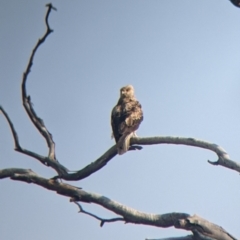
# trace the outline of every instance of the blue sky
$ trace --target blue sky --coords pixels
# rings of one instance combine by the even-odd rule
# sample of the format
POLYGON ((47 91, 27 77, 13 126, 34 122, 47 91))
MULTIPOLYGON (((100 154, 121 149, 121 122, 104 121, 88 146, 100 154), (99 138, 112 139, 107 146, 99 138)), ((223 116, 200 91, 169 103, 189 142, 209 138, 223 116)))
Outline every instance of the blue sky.
MULTIPOLYGON (((239 162, 240 144, 240 67, 240 10, 232 5, 228 0, 176 1, 163 0, 159 1, 75 1, 59 1, 52 2, 58 11, 52 12, 49 21, 54 31, 37 52, 27 84, 27 90, 31 97, 35 109, 53 135, 56 146, 57 159, 71 170, 78 170, 96 159, 115 143, 111 140, 110 113, 112 108, 118 100, 120 87, 131 83, 135 88, 136 95, 143 107, 144 119, 138 132, 138 136, 176 136, 197 138, 221 145, 228 153, 232 159, 239 162)), ((192 147, 168 145, 144 146, 143 150, 115 157, 108 165, 88 178, 72 184, 81 187, 87 191, 96 192, 140 211, 159 214, 174 212, 185 212, 189 214, 197 214, 221 226, 239 239, 240 233, 240 203, 239 174, 223 167, 215 167, 207 163, 207 160, 217 160, 216 155, 207 150, 192 147)), ((92 240, 97 238, 104 239, 131 239, 160 238, 186 235, 190 233, 171 228, 165 229, 121 223, 106 224, 102 229, 96 220, 78 212, 76 205, 69 203, 68 199, 36 186, 6 179, 0 181, 1 198, 0 202, 1 224, 1 235, 3 239, 55 239, 78 238, 92 240)), ((0 66, 0 103, 8 113, 14 124, 23 147, 42 154, 47 154, 47 147, 44 140, 33 126, 22 107, 20 87, 22 75, 26 67, 32 48, 45 31, 44 17, 46 12, 45 1, 23 1, 3 0, 0 3, 0 66)), ((13 140, 8 126, 4 118, 0 115, 0 168, 17 167, 31 169, 46 178, 54 176, 55 172, 30 158, 13 151, 13 140)), ((84 208, 103 217, 116 216, 99 206, 83 204, 84 208)))

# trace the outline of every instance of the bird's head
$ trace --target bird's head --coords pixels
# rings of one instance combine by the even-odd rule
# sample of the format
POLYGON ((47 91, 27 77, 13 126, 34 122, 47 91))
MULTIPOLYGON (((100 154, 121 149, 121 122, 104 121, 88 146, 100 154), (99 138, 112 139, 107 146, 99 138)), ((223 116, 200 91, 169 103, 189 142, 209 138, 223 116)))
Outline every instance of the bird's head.
POLYGON ((120 89, 120 97, 123 98, 129 98, 134 96, 134 89, 132 85, 128 85, 126 86, 125 86, 120 89))

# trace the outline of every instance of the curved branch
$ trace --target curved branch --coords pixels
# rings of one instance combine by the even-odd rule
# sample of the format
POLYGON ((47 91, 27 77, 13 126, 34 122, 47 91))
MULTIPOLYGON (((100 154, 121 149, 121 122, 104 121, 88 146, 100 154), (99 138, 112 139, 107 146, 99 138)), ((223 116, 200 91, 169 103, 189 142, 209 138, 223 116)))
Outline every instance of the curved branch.
POLYGON ((171 144, 184 145, 197 147, 207 149, 217 154, 218 158, 219 159, 215 162, 209 161, 208 162, 214 165, 220 165, 227 168, 234 170, 240 173, 240 163, 239 163, 232 161, 226 151, 220 146, 216 144, 193 138, 173 137, 168 136, 164 137, 158 137, 138 138, 132 138, 131 140, 131 144, 149 145, 164 144, 171 144))
POLYGON ((23 105, 28 115, 32 122, 45 139, 47 143, 49 149, 49 153, 48 155, 49 159, 51 159, 56 160, 55 151, 55 144, 54 142, 51 134, 47 129, 42 119, 38 117, 35 111, 34 111, 30 96, 28 95, 27 94, 26 87, 26 83, 29 72, 30 73, 32 65, 33 65, 33 60, 36 52, 40 45, 45 41, 48 36, 53 30, 49 28, 48 18, 50 13, 52 9, 57 10, 50 4, 46 5, 48 9, 46 14, 45 21, 47 28, 46 32, 43 37, 39 39, 36 45, 33 50, 28 63, 26 70, 23 75, 22 84, 22 99, 23 105))
POLYGON ((180 229, 191 230, 197 238, 206 239, 217 239, 226 240, 231 239, 236 240, 238 239, 234 237, 221 227, 206 220, 196 215, 192 215, 194 216, 190 216, 185 219, 181 219, 176 222, 175 227, 180 229))
POLYGON ((149 145, 164 144, 169 144, 184 145, 197 147, 207 149, 214 152, 218 155, 219 159, 221 157, 226 159, 230 159, 230 158, 227 153, 223 148, 216 144, 193 138, 178 137, 164 136, 157 136, 153 137, 137 138, 132 138, 131 140, 131 144, 149 145))
POLYGON ((51 5, 53 4, 47 4, 46 6, 48 9, 45 18, 45 23, 47 28, 46 32, 43 37, 39 39, 36 45, 32 51, 26 70, 23 75, 22 84, 22 97, 23 105, 29 117, 35 126, 43 136, 45 139, 49 148, 49 153, 47 158, 38 154, 22 148, 19 142, 18 135, 14 127, 14 126, 5 110, 0 105, 0 110, 5 117, 10 127, 14 140, 15 146, 15 150, 24 154, 32 157, 36 159, 46 166, 49 166, 56 170, 59 176, 66 175, 69 170, 58 162, 55 155, 55 144, 52 137, 51 133, 47 129, 44 124, 43 120, 39 118, 33 108, 33 104, 31 103, 31 99, 29 95, 27 95, 26 86, 27 77, 31 70, 33 64, 33 60, 36 52, 40 45, 45 41, 48 36, 53 30, 51 30, 48 21, 49 16, 52 9, 58 10, 51 5))
MULTIPOLYGON (((69 173, 69 170, 57 161, 53 161, 52 159, 44 157, 30 151, 21 148, 18 138, 17 133, 10 119, 4 110, 0 105, 0 109, 7 120, 11 129, 15 144, 15 150, 35 158, 39 160, 42 163, 55 169, 59 175, 54 177, 53 179, 61 178, 66 180, 73 181, 80 180, 85 178, 104 167, 109 161, 117 155, 116 145, 114 145, 101 156, 99 158, 82 169, 73 173, 69 173)), ((233 170, 240 172, 240 164, 231 160, 229 156, 225 150, 221 147, 219 145, 196 139, 192 138, 172 137, 168 136, 164 137, 160 137, 137 138, 132 138, 131 141, 132 147, 136 146, 132 144, 148 145, 167 144, 187 145, 207 149, 216 153, 218 157, 218 160, 214 162, 208 160, 209 163, 213 165, 220 165, 233 170)), ((131 148, 134 149, 139 149, 139 145, 137 148, 131 148)))
POLYGON ((10 127, 13 137, 15 146, 15 150, 24 154, 32 157, 38 160, 44 164, 46 164, 45 160, 44 162, 45 157, 38 154, 22 148, 20 145, 17 132, 16 131, 12 122, 7 113, 3 108, 4 107, 0 106, 0 110, 3 114, 7 121, 10 127))
POLYGON ((100 221, 100 227, 101 227, 105 224, 103 223, 109 222, 124 221, 125 221, 124 218, 118 218, 104 219, 100 217, 99 217, 96 215, 89 212, 85 211, 81 205, 77 202, 74 201, 74 202, 79 208, 79 213, 82 213, 90 216, 100 221))
POLYGON ((53 160, 49 158, 28 150, 21 147, 19 140, 18 135, 12 122, 10 118, 7 113, 1 105, 0 107, 0 112, 2 112, 8 123, 10 127, 13 137, 15 145, 15 150, 19 152, 34 158, 41 162, 43 164, 47 166, 51 167, 56 170, 56 171, 60 176, 63 175, 67 174, 68 170, 67 168, 66 168, 57 161, 53 161, 53 160))
POLYGON ((83 179, 89 176, 102 168, 113 158, 117 155, 117 152, 116 145, 114 145, 101 156, 96 160, 80 170, 73 173, 67 173, 60 176, 55 176, 54 179, 62 178, 62 179, 70 181, 74 181, 83 179))
MULTIPOLYGON (((0 170, 0 179, 7 178, 14 180, 35 184, 64 196, 70 197, 70 201, 77 204, 81 212, 97 219, 101 222, 99 226, 103 226, 105 222, 125 221, 127 223, 141 224, 164 228, 173 226, 176 228, 192 231, 193 236, 188 236, 180 239, 198 239, 211 240, 215 239, 220 240, 238 240, 220 227, 203 219, 196 215, 192 216, 188 214, 184 213, 150 214, 144 213, 123 205, 104 196, 93 193, 87 192, 78 187, 73 186, 56 180, 61 177, 66 180, 80 180, 85 178, 104 167, 110 160, 116 156, 117 152, 115 145, 106 152, 94 162, 88 165, 82 169, 73 173, 69 174, 69 170, 62 165, 56 160, 55 145, 51 134, 46 127, 42 119, 38 117, 34 110, 31 101, 30 95, 27 95, 26 85, 27 79, 32 67, 35 54, 40 45, 45 41, 48 36, 53 30, 50 28, 48 20, 51 10, 57 10, 51 4, 47 4, 47 11, 45 19, 46 27, 46 33, 38 41, 36 45, 33 49, 26 69, 23 75, 22 84, 22 99, 23 105, 29 117, 34 125, 45 139, 49 149, 48 158, 22 148, 20 145, 17 133, 8 115, 0 105, 0 110, 5 117, 10 127, 14 140, 15 146, 15 150, 32 157, 38 160, 42 163, 55 169, 59 175, 51 179, 47 179, 40 176, 35 173, 30 169, 9 168, 0 170), (123 217, 108 219, 104 219, 84 210, 77 201, 89 203, 95 203, 123 217)), ((148 138, 132 138, 130 150, 139 150, 143 147, 134 145, 135 144, 145 145, 168 144, 177 144, 197 147, 207 149, 216 153, 218 157, 218 161, 207 161, 213 165, 220 165, 236 171, 240 173, 240 164, 231 160, 226 151, 218 145, 193 138, 169 137, 150 137, 148 138)))
POLYGON ((54 191, 59 194, 64 196, 71 197, 70 201, 73 202, 79 201, 87 203, 94 203, 103 207, 117 214, 122 216, 126 222, 131 223, 150 225, 158 227, 167 227, 174 226, 175 222, 180 219, 184 219, 190 215, 183 213, 173 213, 160 215, 154 214, 149 214, 141 212, 121 204, 106 197, 98 194, 92 193, 87 192, 74 186, 52 179, 47 179, 40 176, 31 170, 15 169, 5 169, 0 171, 0 178, 4 178, 8 177, 14 180, 22 181, 28 183, 32 183, 43 187, 49 190, 54 191))
MULTIPOLYGON (((89 203, 94 203, 103 207, 113 212, 118 215, 122 216, 124 220, 128 223, 141 224, 164 228, 171 227, 192 231, 196 239, 203 239, 208 240, 212 239, 223 240, 238 240, 222 228, 199 217, 197 215, 191 216, 185 213, 176 213, 176 212, 165 214, 149 214, 141 212, 126 206, 122 204, 112 200, 104 196, 98 194, 87 192, 77 187, 51 179, 47 179, 40 176, 35 173, 31 170, 23 169, 14 169, 6 169, 0 170, 0 178, 5 178, 9 177, 13 180, 22 181, 28 183, 32 183, 43 187, 49 190, 54 191, 59 194, 65 196, 70 197, 70 201, 73 202, 79 201, 89 203)), ((87 214, 96 217, 96 215, 91 214, 87 214)))
MULTIPOLYGON (((192 138, 175 137, 165 136, 160 137, 134 138, 131 139, 131 144, 147 145, 170 144, 185 145, 197 147, 207 149, 216 153, 219 159, 215 162, 207 161, 214 165, 220 165, 225 167, 236 171, 240 173, 240 164, 231 160, 229 156, 225 150, 221 147, 219 145, 200 140, 192 138)), ((64 173, 63 175, 54 177, 55 180, 60 177, 66 180, 73 181, 80 180, 85 178, 104 167, 109 161, 117 155, 116 145, 114 145, 108 150, 99 158, 82 169, 73 173, 64 173)))
MULTIPOLYGON (((25 150, 24 153, 34 157, 43 163, 49 165, 57 171, 59 175, 53 179, 61 178, 72 181, 80 180, 85 178, 104 167, 117 153, 116 146, 111 147, 110 149, 94 162, 88 165, 82 169, 73 173, 68 174, 68 169, 61 164, 57 163, 55 152, 55 144, 53 138, 51 134, 47 129, 42 119, 39 118, 33 108, 30 97, 27 93, 26 88, 26 84, 27 78, 33 64, 33 60, 36 52, 38 48, 45 40, 48 36, 53 30, 51 30, 48 21, 49 15, 52 9, 57 10, 51 4, 47 4, 48 9, 46 14, 45 21, 47 27, 46 32, 43 37, 39 39, 31 54, 26 70, 23 75, 22 86, 22 99, 24 107, 29 117, 35 126, 46 140, 49 149, 49 153, 47 158, 43 158, 31 152, 25 150)), ((208 161, 210 163, 214 165, 220 165, 234 170, 240 172, 240 164, 235 162, 231 160, 225 150, 218 145, 214 144, 191 138, 169 137, 152 137, 148 138, 131 138, 131 145, 136 144, 144 145, 161 144, 179 144, 198 147, 208 149, 215 152, 218 156, 218 160, 216 162, 208 161)), ((5 114, 12 131, 14 137, 16 150, 23 152, 19 144, 17 135, 14 129, 13 125, 7 115, 5 114)), ((141 146, 137 146, 133 145, 135 146, 131 146, 129 150, 141 149, 141 146)))
POLYGON ((3 114, 7 121, 10 127, 14 140, 15 146, 15 150, 19 150, 21 149, 21 145, 20 147, 18 136, 13 124, 7 113, 1 105, 0 106, 0 110, 3 114))

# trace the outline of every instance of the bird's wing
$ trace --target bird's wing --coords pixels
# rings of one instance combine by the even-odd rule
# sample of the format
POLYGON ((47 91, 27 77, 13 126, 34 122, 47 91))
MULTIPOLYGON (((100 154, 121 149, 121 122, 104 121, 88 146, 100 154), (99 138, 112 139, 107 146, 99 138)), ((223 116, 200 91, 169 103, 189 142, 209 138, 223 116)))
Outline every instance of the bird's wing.
POLYGON ((121 124, 125 121, 126 115, 125 116, 122 112, 121 106, 119 105, 118 105, 114 107, 111 114, 111 123, 113 135, 115 139, 116 142, 118 142, 118 141, 122 135, 120 130, 121 126, 121 124))
POLYGON ((133 132, 137 130, 139 126, 143 119, 143 113, 141 105, 138 101, 133 101, 135 102, 130 102, 128 107, 130 110, 126 116, 126 117, 123 124, 122 122, 122 133, 125 134, 133 132))
POLYGON ((133 135, 134 137, 135 132, 138 128, 140 124, 143 119, 143 112, 141 106, 141 104, 137 101, 136 101, 129 102, 131 103, 126 104, 126 110, 130 109, 127 113, 124 121, 120 124, 120 128, 122 135, 117 143, 117 146, 118 154, 121 155, 127 152, 130 146, 130 141, 132 137, 133 135))

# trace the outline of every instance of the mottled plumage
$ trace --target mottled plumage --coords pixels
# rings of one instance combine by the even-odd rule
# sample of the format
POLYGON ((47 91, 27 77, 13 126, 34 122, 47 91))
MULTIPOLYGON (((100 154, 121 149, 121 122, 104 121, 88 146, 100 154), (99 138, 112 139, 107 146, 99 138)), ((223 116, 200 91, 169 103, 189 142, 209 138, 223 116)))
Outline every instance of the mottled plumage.
POLYGON ((142 110, 141 105, 137 100, 134 95, 134 89, 132 85, 128 85, 121 88, 120 91, 120 98, 118 101, 117 105, 113 108, 111 116, 111 122, 113 134, 117 145, 118 154, 121 155, 128 151, 130 144, 130 140, 133 135, 135 135, 135 132, 138 128, 143 119, 143 114, 142 110))

